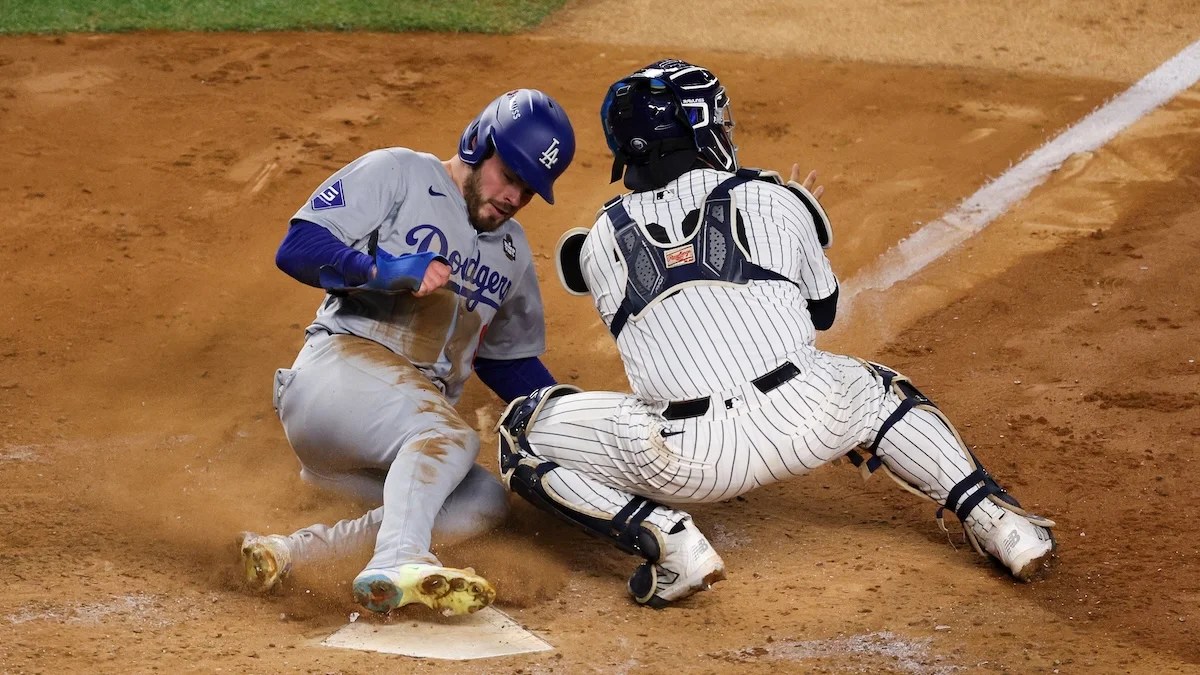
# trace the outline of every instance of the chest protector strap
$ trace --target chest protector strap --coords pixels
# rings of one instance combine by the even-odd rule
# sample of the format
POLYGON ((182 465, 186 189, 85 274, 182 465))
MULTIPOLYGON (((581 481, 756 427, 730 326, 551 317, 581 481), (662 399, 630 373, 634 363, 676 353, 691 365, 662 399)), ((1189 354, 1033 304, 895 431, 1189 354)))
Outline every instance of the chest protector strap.
POLYGON ((689 283, 721 283, 743 285, 752 280, 778 280, 796 283, 782 275, 751 262, 741 242, 743 235, 731 189, 758 177, 759 171, 739 170, 736 174, 719 184, 706 198, 701 206, 696 231, 686 241, 667 246, 652 241, 625 210, 618 196, 603 207, 613 225, 617 244, 627 268, 627 282, 625 295, 610 325, 610 330, 616 338, 631 317, 635 318, 656 300, 671 293, 675 287, 689 283))

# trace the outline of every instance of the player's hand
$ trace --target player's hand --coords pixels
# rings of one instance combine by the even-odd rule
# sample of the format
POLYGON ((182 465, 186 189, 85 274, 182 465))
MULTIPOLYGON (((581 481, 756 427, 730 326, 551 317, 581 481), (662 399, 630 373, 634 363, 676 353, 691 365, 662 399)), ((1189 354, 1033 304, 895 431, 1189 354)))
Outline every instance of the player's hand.
POLYGON ((389 292, 411 292, 418 296, 426 295, 445 284, 449 277, 449 268, 445 259, 430 252, 426 252, 394 256, 381 248, 376 251, 375 264, 372 268, 368 280, 363 286, 368 289, 389 292))
POLYGON ((434 260, 428 266, 425 271, 424 276, 419 289, 413 292, 414 297, 423 297, 432 293, 438 289, 446 286, 450 278, 451 271, 449 266, 439 260, 434 260))
MULTIPOLYGON (((801 185, 813 195, 813 197, 819 200, 825 190, 823 185, 817 185, 817 171, 814 169, 809 172, 801 185)), ((800 170, 798 162, 792 165, 789 182, 797 182, 800 174, 800 170)))

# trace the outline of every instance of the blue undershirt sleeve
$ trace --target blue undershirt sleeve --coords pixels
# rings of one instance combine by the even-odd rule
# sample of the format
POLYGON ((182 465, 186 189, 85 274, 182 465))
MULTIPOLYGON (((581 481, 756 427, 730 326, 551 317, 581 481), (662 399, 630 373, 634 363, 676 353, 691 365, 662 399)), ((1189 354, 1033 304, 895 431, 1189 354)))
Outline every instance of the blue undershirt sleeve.
POLYGON ((474 363, 475 372, 481 381, 507 403, 536 389, 558 384, 537 356, 518 359, 492 359, 477 357, 474 363))
POLYGON ((808 308, 814 327, 818 330, 823 331, 828 329, 833 325, 836 315, 837 305, 839 293, 839 288, 835 287, 834 292, 827 297, 819 300, 808 300, 808 308))
POLYGON ((318 288, 322 287, 319 278, 320 268, 327 265, 332 267, 343 276, 349 285, 357 285, 366 282, 374 261, 371 256, 349 247, 328 230, 320 225, 302 220, 294 220, 277 251, 276 264, 279 269, 301 282, 318 288))

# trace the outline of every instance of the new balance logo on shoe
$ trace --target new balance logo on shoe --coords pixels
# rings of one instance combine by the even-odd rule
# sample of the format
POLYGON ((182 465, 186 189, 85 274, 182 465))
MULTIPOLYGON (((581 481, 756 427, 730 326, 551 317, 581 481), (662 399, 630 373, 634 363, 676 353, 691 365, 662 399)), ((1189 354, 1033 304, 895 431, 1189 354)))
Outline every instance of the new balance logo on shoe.
POLYGON ((1021 538, 1020 532, 1014 530, 1007 536, 1001 546, 1005 553, 1011 553, 1012 549, 1017 545, 1021 538))

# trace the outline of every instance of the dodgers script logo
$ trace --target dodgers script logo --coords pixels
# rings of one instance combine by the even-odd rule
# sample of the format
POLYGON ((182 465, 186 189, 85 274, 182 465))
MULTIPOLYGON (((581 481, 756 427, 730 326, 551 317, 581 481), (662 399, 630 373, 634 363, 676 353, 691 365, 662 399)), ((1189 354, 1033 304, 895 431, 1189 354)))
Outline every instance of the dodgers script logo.
POLYGON ((405 237, 405 243, 417 247, 416 253, 433 252, 447 260, 452 274, 461 278, 464 284, 471 283, 477 287, 473 290, 461 286, 457 288, 458 294, 467 299, 466 308, 470 311, 474 311, 478 304, 482 303, 497 309, 512 287, 511 279, 481 263, 481 253, 477 250, 473 257, 467 258, 459 250, 450 250, 445 233, 436 226, 429 224, 422 224, 409 231, 405 237))

